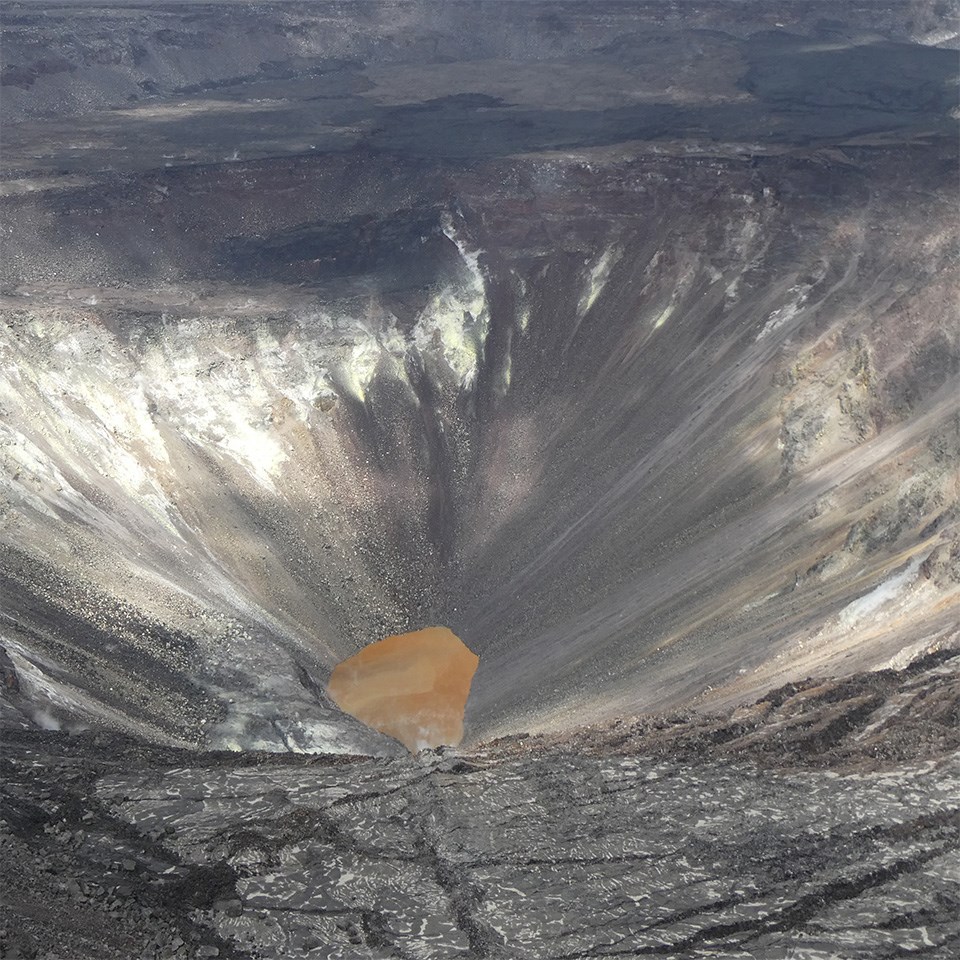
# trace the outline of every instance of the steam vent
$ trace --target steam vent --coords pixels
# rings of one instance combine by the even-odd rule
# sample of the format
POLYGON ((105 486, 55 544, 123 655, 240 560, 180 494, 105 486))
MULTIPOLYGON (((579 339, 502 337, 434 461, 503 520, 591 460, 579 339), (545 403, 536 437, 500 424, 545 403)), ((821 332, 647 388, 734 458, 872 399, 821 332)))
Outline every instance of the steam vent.
POLYGON ((0 0, 0 956, 0 960, 589 960, 654 957, 682 960, 956 960, 960 952, 960 5, 950 0, 0 0))

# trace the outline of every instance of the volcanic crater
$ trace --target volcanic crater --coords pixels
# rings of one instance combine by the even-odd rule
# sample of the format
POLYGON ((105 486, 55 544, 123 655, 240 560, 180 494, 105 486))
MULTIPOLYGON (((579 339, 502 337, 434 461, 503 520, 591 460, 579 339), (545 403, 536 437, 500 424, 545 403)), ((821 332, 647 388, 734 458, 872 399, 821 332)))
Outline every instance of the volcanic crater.
POLYGON ((957 945, 960 520, 956 6, 943 2, 668 2, 49 3, 4 1, 0 296, 0 720, 3 724, 1 870, 11 907, 0 929, 0 956, 13 958, 388 957, 954 957, 957 945), (383 672, 392 643, 434 640, 394 672, 383 672), (422 730, 424 696, 445 709, 422 730))

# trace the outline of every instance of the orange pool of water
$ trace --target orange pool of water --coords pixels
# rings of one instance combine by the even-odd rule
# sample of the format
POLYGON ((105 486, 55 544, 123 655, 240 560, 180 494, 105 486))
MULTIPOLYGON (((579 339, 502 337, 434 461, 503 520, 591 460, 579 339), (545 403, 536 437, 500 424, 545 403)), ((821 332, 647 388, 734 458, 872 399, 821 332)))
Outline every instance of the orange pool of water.
POLYGON ((464 711, 471 683, 480 659, 454 634, 445 627, 431 627, 400 635, 394 635, 369 645, 337 666, 332 673, 327 690, 339 707, 369 726, 397 739, 413 751, 444 744, 455 745, 462 739, 464 711))

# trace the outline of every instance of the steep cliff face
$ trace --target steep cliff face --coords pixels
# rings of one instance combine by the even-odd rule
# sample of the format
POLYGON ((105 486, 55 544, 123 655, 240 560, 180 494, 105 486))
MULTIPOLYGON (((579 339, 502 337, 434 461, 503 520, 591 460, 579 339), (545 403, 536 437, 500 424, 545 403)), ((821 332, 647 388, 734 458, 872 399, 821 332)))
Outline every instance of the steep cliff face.
POLYGON ((3 645, 11 667, 5 721, 73 728, 103 723, 181 745, 391 752, 397 747, 344 717, 322 694, 331 667, 374 639, 436 623, 448 626, 481 656, 467 715, 468 738, 681 706, 727 707, 792 679, 872 668, 955 643, 960 576, 957 535, 958 375, 953 58, 942 14, 918 4, 912 29, 873 3, 830 25, 799 4, 774 21, 751 5, 556 5, 541 9, 530 51, 513 49, 508 27, 469 39, 474 7, 356 5, 340 16, 341 40, 319 46, 316 9, 265 6, 273 38, 241 56, 237 43, 254 44, 252 8, 112 12, 137 26, 100 36, 88 14, 67 9, 44 19, 18 5, 4 75, 13 124, 1 203, 7 237, 2 304, 3 645))
MULTIPOLYGON (((311 714, 314 689, 338 660, 386 634, 444 622, 482 656, 469 717, 475 731, 754 693, 792 677, 866 667, 953 637, 956 614, 957 343, 951 305, 957 294, 947 172, 908 153, 881 161, 853 156, 836 172, 809 158, 768 160, 752 167, 716 158, 612 161, 531 158, 450 174, 412 199, 414 230, 402 210, 383 221, 371 213, 303 228, 294 219, 323 204, 330 177, 346 175, 346 162, 232 170, 235 204, 210 222, 223 177, 189 172, 159 179, 101 213, 104 230, 159 234, 154 263, 175 263, 177 280, 18 285, 5 299, 4 459, 8 650, 32 691, 47 690, 70 713, 115 715, 184 739, 213 731, 214 742, 249 744, 253 720, 273 702, 311 714), (237 223, 271 218, 271 233, 233 236, 237 223), (272 202, 285 189, 296 197, 296 212, 272 202)), ((302 746, 319 736, 291 719, 302 746)), ((80 196, 77 219, 96 232, 80 196)), ((64 270, 78 270, 68 241, 64 270)))

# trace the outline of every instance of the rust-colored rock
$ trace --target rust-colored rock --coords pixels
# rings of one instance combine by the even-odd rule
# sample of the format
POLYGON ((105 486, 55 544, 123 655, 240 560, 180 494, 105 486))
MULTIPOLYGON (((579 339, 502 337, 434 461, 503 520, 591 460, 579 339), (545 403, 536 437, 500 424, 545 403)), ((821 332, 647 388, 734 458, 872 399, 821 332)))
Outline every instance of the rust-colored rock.
POLYGON ((456 745, 462 740, 464 709, 479 659, 455 634, 445 627, 430 627, 418 631, 390 636, 365 648, 335 667, 328 685, 328 693, 340 708, 368 725, 400 741, 412 751, 443 744, 456 745))

